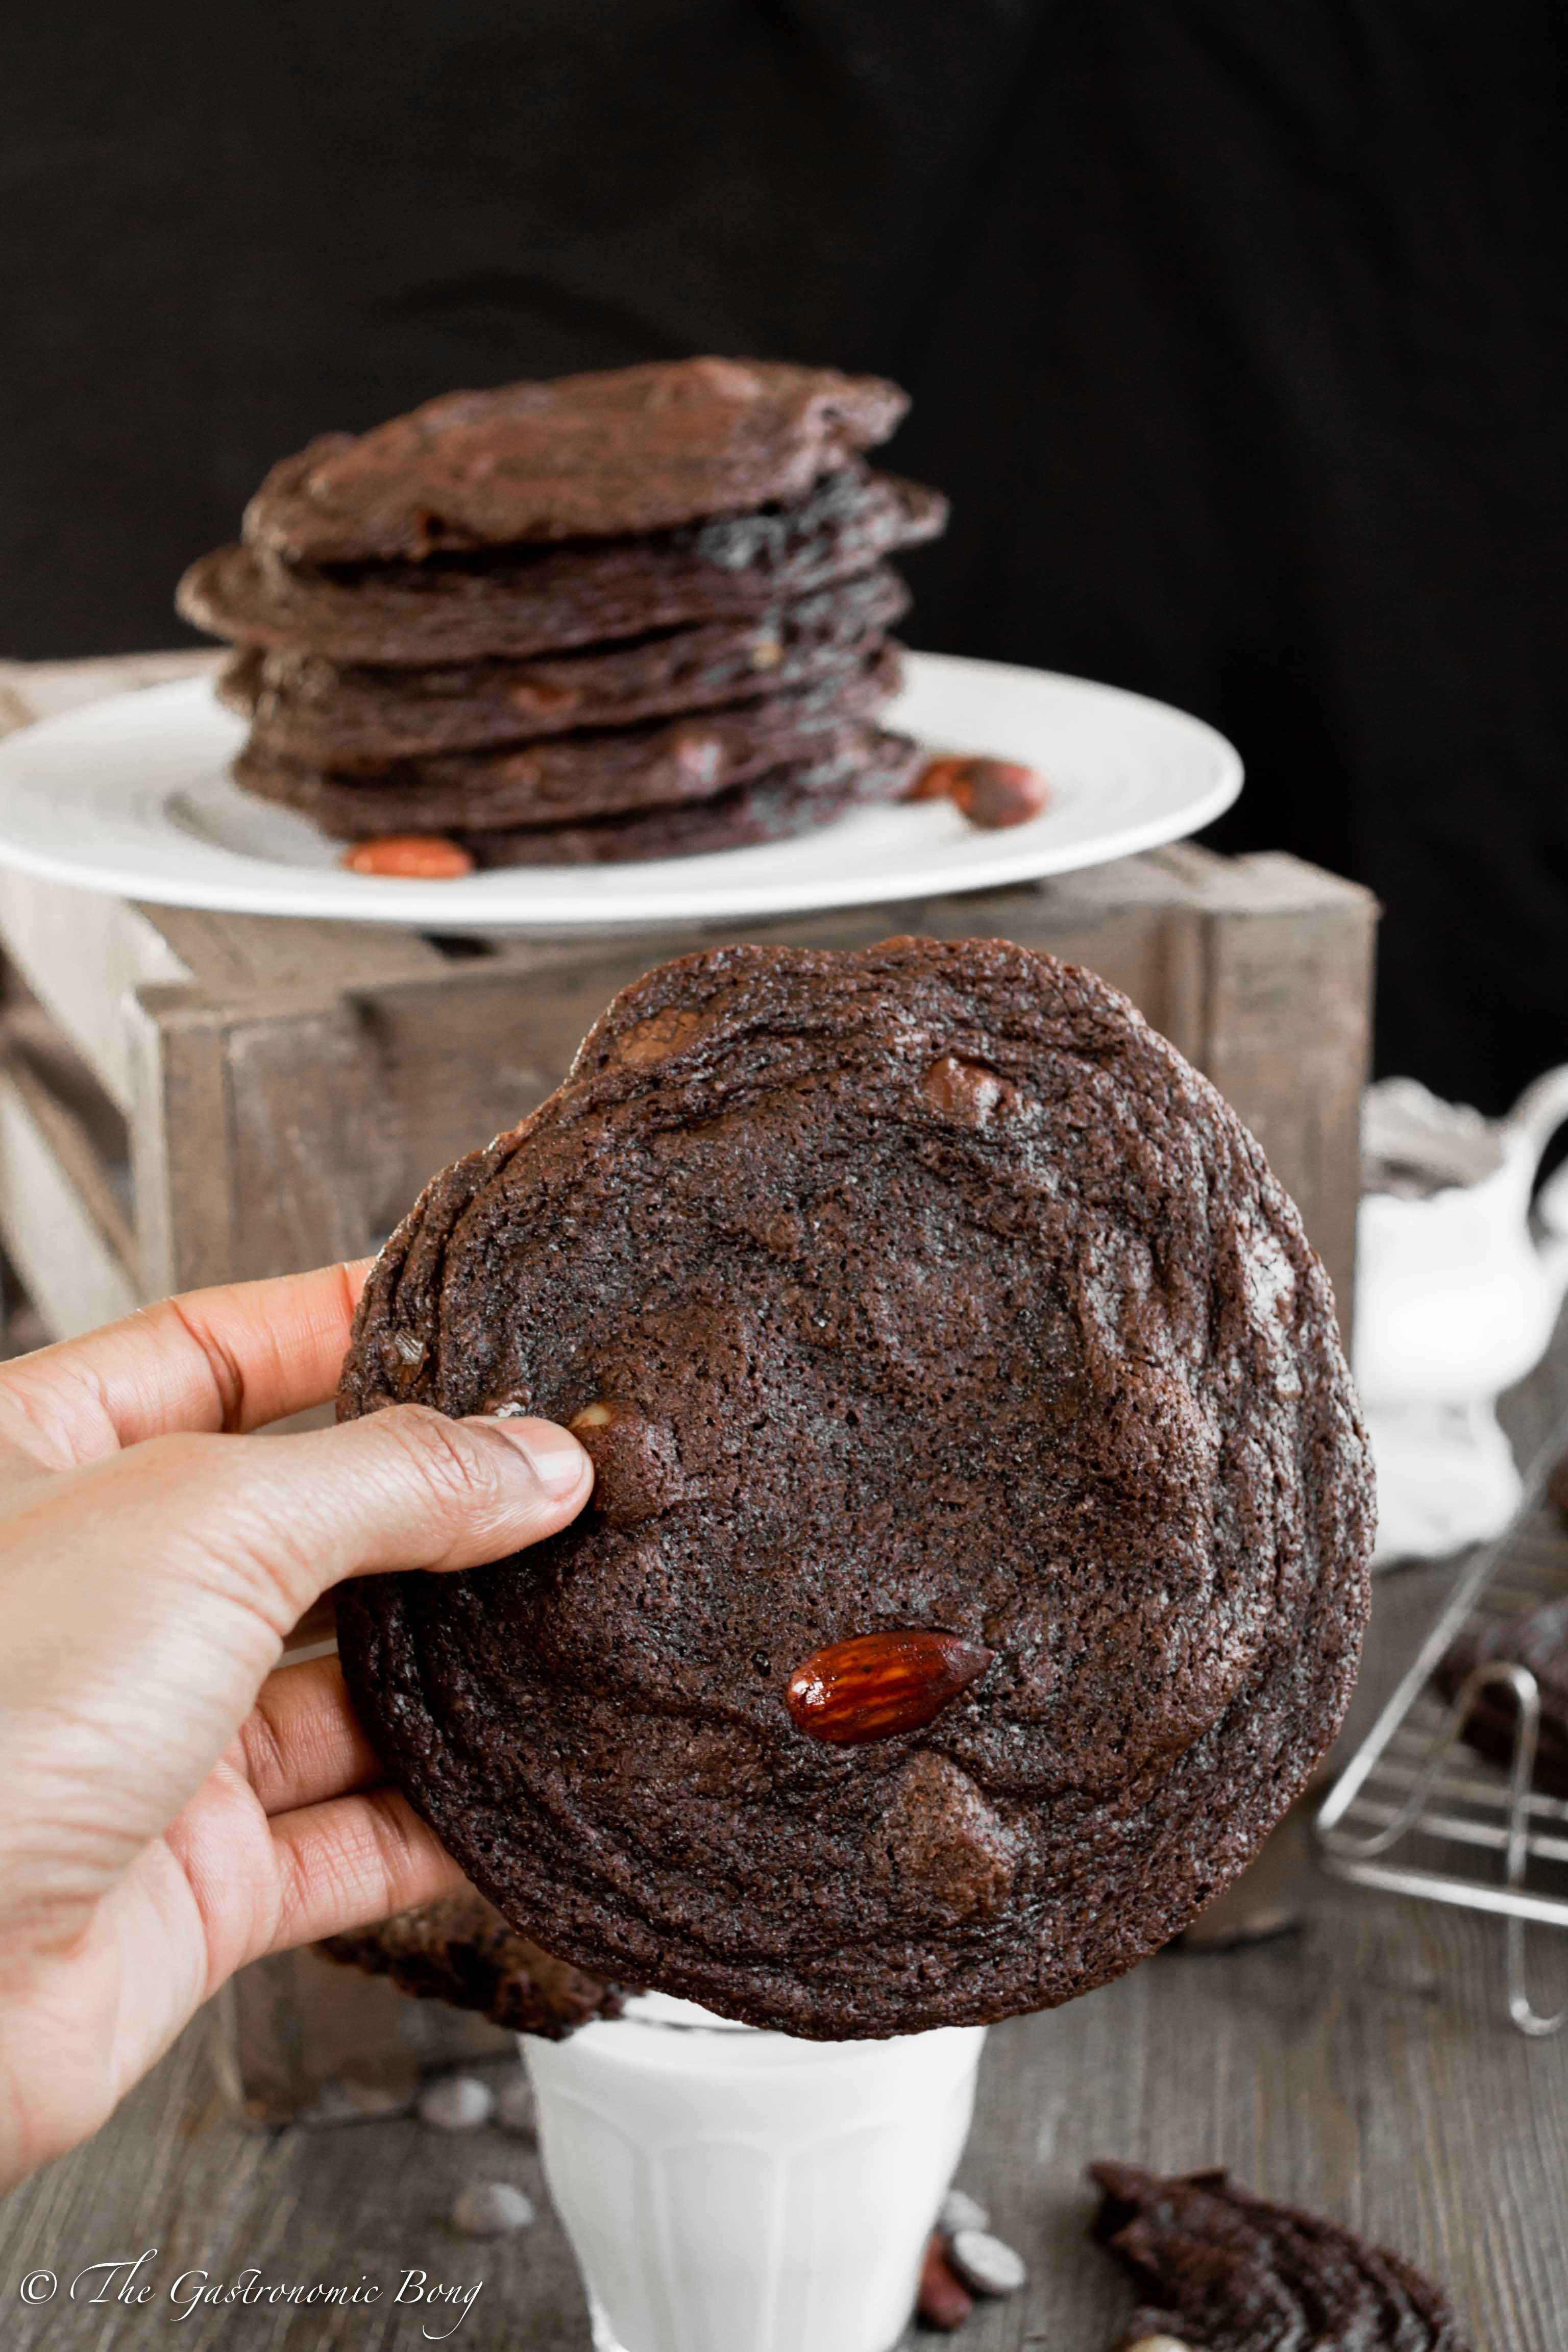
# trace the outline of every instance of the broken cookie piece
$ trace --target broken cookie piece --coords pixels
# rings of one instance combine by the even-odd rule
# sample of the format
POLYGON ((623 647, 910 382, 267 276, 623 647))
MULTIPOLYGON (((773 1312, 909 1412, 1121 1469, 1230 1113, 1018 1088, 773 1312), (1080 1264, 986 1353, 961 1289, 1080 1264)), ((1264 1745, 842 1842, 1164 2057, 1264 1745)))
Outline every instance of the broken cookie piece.
POLYGON ((1445 2293, 1398 2255, 1369 2242, 1344 2225, 1253 2194, 1223 2169, 1167 2178, 1129 2165, 1100 2161, 1089 2170, 1103 2199, 1092 2234, 1131 2270, 1142 2299, 1113 2352, 1285 2352, 1285 2347, 1331 2352, 1474 2352, 1472 2339, 1445 2293))
POLYGON ((599 1981, 518 1935, 476 1889, 463 1888, 370 1927, 326 1939, 313 1948, 324 1958, 390 1979, 403 1992, 481 2013, 501 2028, 558 2041, 594 2019, 619 2016, 624 2002, 620 1989, 599 1981))

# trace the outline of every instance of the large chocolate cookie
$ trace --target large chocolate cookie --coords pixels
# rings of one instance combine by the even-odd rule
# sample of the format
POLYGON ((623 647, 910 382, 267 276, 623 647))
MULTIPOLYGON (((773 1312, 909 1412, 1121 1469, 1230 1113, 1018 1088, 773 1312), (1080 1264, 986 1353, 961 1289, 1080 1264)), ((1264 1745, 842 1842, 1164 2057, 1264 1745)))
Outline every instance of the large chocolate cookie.
POLYGON ((875 727, 845 729, 820 755, 771 772, 710 798, 684 806, 649 808, 640 813, 573 824, 458 834, 479 867, 645 861, 758 845, 811 831, 860 807, 901 800, 908 795, 925 755, 911 739, 875 727))
POLYGON ((1322 1754, 1346 1705, 1368 1603, 1370 1472, 1324 1275, 1256 1145, 1209 1085, 1098 978, 1002 942, 898 940, 861 952, 724 948, 657 970, 623 993, 590 1034, 564 1087, 514 1131, 437 1177, 384 1251, 365 1288, 340 1395, 345 1415, 410 1398, 456 1415, 519 1406, 578 1425, 596 1459, 596 1495, 576 1524, 536 1550, 461 1576, 373 1579, 343 1589, 338 1622, 347 1682, 383 1760, 473 1878, 519 1928, 593 1971, 653 1984, 754 2022, 816 2036, 870 2035, 1002 2017, 1082 1993, 1167 1941, 1244 1865, 1322 1754))
POLYGON ((801 502, 722 517, 645 538, 572 544, 468 559, 324 568, 289 565, 262 549, 233 545, 199 559, 184 574, 175 597, 179 612, 191 625, 230 641, 354 663, 410 665, 527 656, 565 647, 631 638, 655 629, 757 614, 783 596, 799 596, 866 571, 884 554, 935 538, 946 524, 947 502, 936 492, 857 466, 826 478, 801 502))
POLYGON ((436 551, 643 532, 805 495, 819 478, 889 436, 909 404, 894 383, 788 363, 703 357, 445 394, 362 436, 326 435, 273 467, 246 510, 244 537, 296 562, 398 557, 419 562, 436 551))
POLYGON ((1170 2347, 1172 2352, 1472 2352, 1472 2339, 1445 2293, 1398 2255, 1371 2243, 1342 2225, 1254 2195, 1222 2170, 1166 2179, 1129 2165, 1100 2162, 1089 2168, 1103 2199, 1093 2233, 1131 2270, 1143 2301, 1121 2337, 1118 2352, 1170 2347))
POLYGON ((313 1947, 322 1957, 388 1979, 405 1993, 480 2013, 505 2029, 552 2040, 562 2040, 583 2023, 622 2013, 621 1992, 544 1952, 528 1938, 519 1936, 476 1890, 468 1887, 417 1906, 368 1928, 326 1939, 313 1947))
POLYGON ((899 651, 889 644, 855 669, 762 701, 616 730, 571 734, 497 751, 443 754, 354 777, 327 773, 275 751, 258 727, 232 764, 235 778, 249 791, 301 812, 334 836, 351 838, 390 833, 542 824, 703 801, 787 762, 816 758, 855 724, 885 706, 900 682, 899 651))
POLYGON ((909 592, 892 570, 881 565, 862 578, 752 616, 657 633, 624 644, 526 661, 489 661, 416 668, 343 666, 316 656, 246 651, 235 656, 218 681, 220 698, 255 722, 258 740, 297 761, 333 771, 384 767, 390 761, 534 740, 580 729, 621 726, 659 715, 754 700, 860 668, 909 604, 909 592))

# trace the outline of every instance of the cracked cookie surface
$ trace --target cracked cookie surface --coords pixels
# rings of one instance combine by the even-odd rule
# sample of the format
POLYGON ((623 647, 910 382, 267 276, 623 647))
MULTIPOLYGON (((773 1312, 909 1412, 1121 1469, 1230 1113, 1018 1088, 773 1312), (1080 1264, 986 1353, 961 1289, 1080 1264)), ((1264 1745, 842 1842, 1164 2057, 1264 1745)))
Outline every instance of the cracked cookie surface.
POLYGON ((1343 1713, 1366 1614, 1371 1475, 1324 1275, 1258 1147, 1210 1087, 1099 979, 1001 941, 900 940, 862 951, 724 948, 654 971, 622 994, 588 1036, 567 1083, 517 1129, 437 1176, 382 1254, 365 1291, 340 1397, 345 1415, 410 1398, 458 1415, 513 1405, 582 1426, 600 1468, 596 1499, 574 1526, 531 1552, 458 1577, 363 1580, 340 1596, 340 1636, 350 1687, 382 1758, 479 1886, 521 1930, 594 1973, 651 1984, 758 2024, 834 2038, 985 2021, 1061 2001, 1120 1972, 1174 1935, 1246 1862, 1307 1779, 1343 1713), (924 1629, 992 1654, 928 1721, 845 1745, 803 1732, 785 1701, 795 1670, 827 1646, 924 1629))

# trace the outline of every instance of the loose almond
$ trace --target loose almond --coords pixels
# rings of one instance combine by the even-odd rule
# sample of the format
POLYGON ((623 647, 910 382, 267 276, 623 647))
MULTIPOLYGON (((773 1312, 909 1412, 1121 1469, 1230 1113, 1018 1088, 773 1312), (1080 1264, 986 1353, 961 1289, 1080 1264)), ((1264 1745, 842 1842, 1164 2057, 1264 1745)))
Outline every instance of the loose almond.
POLYGON ((1020 763, 977 758, 959 763, 962 772, 951 788, 951 798, 974 825, 996 830, 1026 822, 1042 813, 1049 803, 1050 792, 1046 779, 1037 772, 1020 763))
POLYGON ((944 2240, 938 2233, 929 2239, 922 2262, 916 2305, 918 2317, 928 2326, 950 2332, 961 2326, 973 2309, 973 2299, 948 2263, 944 2240))
POLYGON ((947 756, 927 763, 907 797, 914 801, 948 797, 976 826, 996 830, 1024 823, 1041 814, 1050 802, 1050 788, 1045 777, 1025 764, 988 758, 947 756))
POLYGON ((929 761, 921 769, 906 796, 910 801, 928 801, 951 797, 956 783, 968 762, 961 757, 945 756, 929 761))
POLYGON ((474 859, 459 843, 441 835, 408 834, 367 838, 354 844, 342 857, 343 866, 357 873, 385 877, 421 879, 457 878, 474 871, 474 859))
POLYGON ((909 1630, 858 1635, 815 1652, 796 1668, 788 1684, 785 1701, 796 1727, 813 1738, 836 1744, 859 1744, 919 1728, 931 1722, 950 1699, 984 1675, 993 1662, 994 1652, 942 1631, 909 1630))

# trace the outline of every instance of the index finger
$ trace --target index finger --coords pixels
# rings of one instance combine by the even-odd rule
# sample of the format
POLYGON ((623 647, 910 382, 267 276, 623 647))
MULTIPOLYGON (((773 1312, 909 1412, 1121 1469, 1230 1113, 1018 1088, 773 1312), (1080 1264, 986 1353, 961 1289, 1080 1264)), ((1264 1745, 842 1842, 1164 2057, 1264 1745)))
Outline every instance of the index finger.
POLYGON ((184 1432, 247 1432, 326 1401, 336 1389, 354 1309, 372 1261, 364 1260, 293 1276, 204 1289, 163 1300, 112 1325, 0 1366, 0 1437, 51 1470, 80 1465, 154 1436, 184 1432))

